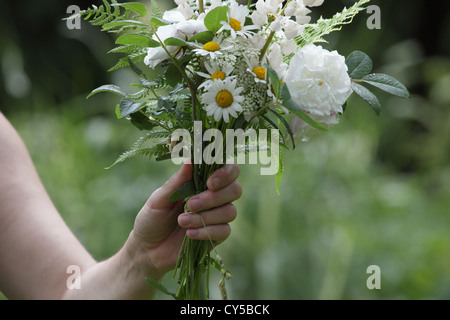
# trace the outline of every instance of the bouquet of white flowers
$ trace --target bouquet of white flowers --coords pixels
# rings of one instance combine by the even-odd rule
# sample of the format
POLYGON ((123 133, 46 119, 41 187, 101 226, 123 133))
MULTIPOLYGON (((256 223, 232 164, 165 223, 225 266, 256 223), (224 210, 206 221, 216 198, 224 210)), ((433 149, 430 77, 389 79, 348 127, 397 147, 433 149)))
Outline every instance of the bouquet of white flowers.
MULTIPOLYGON (((247 153, 269 152, 275 164, 260 173, 276 175, 277 189, 283 170, 283 150, 292 148, 315 132, 323 131, 338 123, 350 95, 354 92, 365 100, 376 112, 380 113, 380 104, 377 98, 364 84, 369 84, 397 96, 409 97, 408 89, 389 75, 372 73, 372 60, 365 54, 357 50, 345 58, 335 51, 329 51, 316 44, 324 41, 323 36, 350 22, 369 0, 361 0, 328 19, 321 18, 311 24, 310 8, 322 5, 323 0, 260 0, 243 4, 234 0, 175 0, 176 8, 163 12, 154 0, 150 0, 151 13, 147 13, 147 6, 138 2, 118 3, 114 0, 103 0, 103 5, 82 11, 78 14, 106 31, 117 33, 116 47, 111 52, 126 54, 111 70, 129 66, 137 75, 139 82, 130 85, 138 90, 130 94, 115 85, 106 85, 94 90, 91 95, 101 92, 111 92, 120 96, 121 100, 116 109, 117 117, 126 119, 146 133, 130 150, 119 157, 115 164, 135 156, 155 157, 158 161, 168 159, 180 164, 183 158, 190 158, 194 166, 192 181, 187 183, 170 198, 174 201, 186 201, 190 197, 205 190, 208 176, 227 161, 243 160, 247 153)), ((222 295, 226 297, 224 281, 230 275, 220 258, 210 257, 212 241, 196 241, 186 238, 182 246, 175 272, 180 290, 172 295, 177 299, 200 299, 202 277, 206 274, 206 294, 208 298, 208 283, 210 266, 216 267, 224 275, 220 285, 222 295)), ((151 284, 168 293, 161 285, 149 280, 151 284)))

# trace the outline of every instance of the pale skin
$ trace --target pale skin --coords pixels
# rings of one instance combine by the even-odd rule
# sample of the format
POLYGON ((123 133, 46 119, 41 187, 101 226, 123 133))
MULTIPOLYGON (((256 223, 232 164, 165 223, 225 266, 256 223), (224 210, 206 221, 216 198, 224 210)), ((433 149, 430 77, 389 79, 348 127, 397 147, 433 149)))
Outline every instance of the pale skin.
POLYGON ((227 239, 231 232, 230 223, 236 218, 236 208, 232 203, 242 195, 242 188, 238 181, 239 169, 236 165, 226 165, 214 173, 207 182, 208 190, 191 198, 187 203, 188 212, 184 212, 184 205, 183 201, 173 202, 168 201, 170 195, 187 181, 191 179, 192 165, 186 163, 161 187, 153 192, 136 217, 134 227, 124 245, 115 255, 104 261, 96 261, 73 234, 53 204, 42 183, 25 145, 19 135, 1 112, 0 115, 0 289, 9 299, 144 299, 153 298, 157 292, 144 280, 147 276, 159 282, 167 272, 174 268, 184 235, 194 239, 205 240, 211 239, 215 246, 227 239), (67 268, 72 265, 81 267, 81 289, 70 290, 67 284, 68 277, 67 268))

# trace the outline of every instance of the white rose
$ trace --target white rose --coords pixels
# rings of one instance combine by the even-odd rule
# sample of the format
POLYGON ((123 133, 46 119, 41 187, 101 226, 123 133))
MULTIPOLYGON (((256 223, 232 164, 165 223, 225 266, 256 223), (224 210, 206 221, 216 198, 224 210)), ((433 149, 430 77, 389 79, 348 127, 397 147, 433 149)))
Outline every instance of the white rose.
POLYGON ((324 0, 303 0, 303 1, 306 6, 313 7, 321 6, 323 4, 324 0))
MULTIPOLYGON (((186 20, 178 23, 162 26, 159 27, 156 34, 159 37, 153 36, 154 40, 158 41, 160 40, 164 42, 167 39, 173 37, 178 38, 184 40, 189 40, 192 36, 196 34, 207 30, 205 26, 203 21, 195 20, 186 20)), ((147 55, 144 60, 144 63, 154 69, 159 63, 169 58, 167 53, 161 46, 156 48, 149 48, 147 55)), ((175 46, 166 46, 167 51, 172 55, 179 51, 179 47, 175 46)))
POLYGON ((293 100, 297 102, 306 112, 312 115, 325 116, 329 116, 344 112, 342 108, 352 92, 350 87, 351 81, 347 73, 348 69, 345 63, 345 58, 335 51, 331 52, 315 45, 307 45, 298 51, 291 60, 290 65, 285 77, 285 81, 289 89, 293 100))
MULTIPOLYGON (((293 134, 293 137, 296 144, 299 144, 300 142, 307 141, 314 135, 319 133, 320 131, 316 129, 309 125, 300 118, 294 115, 293 115, 289 123, 289 127, 290 127, 293 134)), ((338 124, 340 119, 339 120, 339 115, 323 116, 317 116, 311 115, 311 118, 318 123, 325 127, 330 127, 338 124)))

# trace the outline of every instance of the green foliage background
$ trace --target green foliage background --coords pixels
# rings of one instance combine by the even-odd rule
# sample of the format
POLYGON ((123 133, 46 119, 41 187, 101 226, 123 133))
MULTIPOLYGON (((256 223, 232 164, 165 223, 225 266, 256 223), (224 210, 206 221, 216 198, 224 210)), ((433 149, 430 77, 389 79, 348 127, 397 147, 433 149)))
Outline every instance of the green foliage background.
MULTIPOLYGON (((411 91, 413 98, 406 100, 379 93, 384 112, 378 118, 359 97, 352 97, 340 125, 286 154, 284 176, 277 196, 274 177, 259 176, 259 167, 242 165, 240 181, 245 193, 237 203, 238 217, 232 225, 232 235, 218 250, 234 277, 228 284, 230 298, 236 299, 450 299, 450 161, 450 12, 448 3, 433 7, 424 0, 404 1, 377 0, 371 2, 381 8, 382 30, 369 30, 365 23, 370 16, 363 12, 352 23, 328 38, 327 48, 336 49, 345 56, 355 50, 365 51, 373 58, 376 72, 388 73, 403 82, 411 91), (381 268, 381 290, 370 290, 366 287, 367 269, 372 264, 381 268)), ((81 30, 68 30, 62 20, 69 5, 75 4, 83 8, 90 6, 92 1, 0 1, 0 109, 10 120, 25 140, 46 188, 69 226, 96 259, 105 259, 118 250, 130 232, 135 216, 149 195, 179 168, 168 162, 154 162, 139 157, 108 170, 104 170, 142 134, 124 120, 115 119, 114 106, 118 102, 115 96, 101 95, 85 100, 90 91, 105 83, 127 84, 134 75, 128 70, 107 71, 121 56, 105 53, 114 47, 114 38, 83 22, 81 30)), ((316 11, 327 17, 354 2, 343 0, 328 1, 316 11)))

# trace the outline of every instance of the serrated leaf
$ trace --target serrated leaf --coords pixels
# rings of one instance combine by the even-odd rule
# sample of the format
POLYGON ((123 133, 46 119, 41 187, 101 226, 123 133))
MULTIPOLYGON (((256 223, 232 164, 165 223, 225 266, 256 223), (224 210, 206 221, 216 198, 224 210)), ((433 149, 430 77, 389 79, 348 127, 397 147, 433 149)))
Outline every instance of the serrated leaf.
POLYGON ((103 30, 109 30, 117 27, 121 27, 125 26, 134 27, 138 26, 139 27, 146 27, 148 26, 144 23, 136 20, 117 20, 103 25, 103 30))
POLYGON ((161 18, 162 18, 163 14, 161 9, 156 0, 152 0, 150 1, 151 5, 152 13, 152 17, 161 18))
POLYGON ((367 75, 371 72, 373 67, 373 63, 370 57, 366 54, 360 51, 354 51, 347 57, 346 62, 348 69, 348 73, 351 79, 360 79, 367 75))
POLYGON ((127 95, 121 88, 115 85, 104 85, 100 87, 96 89, 95 89, 88 95, 86 99, 87 99, 96 94, 102 92, 107 92, 114 93, 122 97, 123 98, 125 98, 127 95))
POLYGON ((140 103, 132 101, 128 99, 125 98, 121 100, 120 105, 120 113, 122 117, 125 117, 137 111, 143 104, 144 103, 140 103))
POLYGON ((205 17, 204 22, 206 28, 211 32, 215 34, 222 26, 221 22, 223 21, 227 21, 228 17, 228 12, 229 8, 225 6, 221 6, 215 8, 208 13, 205 17))
POLYGON ((145 16, 147 12, 145 5, 141 3, 135 2, 130 2, 128 3, 115 3, 111 5, 114 6, 119 6, 129 10, 133 11, 141 16, 145 16))
POLYGON ((116 44, 129 45, 135 45, 148 48, 151 47, 158 47, 162 45, 157 41, 147 36, 138 34, 125 34, 116 39, 116 44))
POLYGON ((181 200, 185 200, 192 196, 196 194, 196 192, 195 185, 193 180, 191 180, 185 183, 179 188, 169 197, 169 201, 173 202, 176 201, 181 200))
POLYGON ((132 71, 138 75, 140 76, 144 76, 144 74, 142 70, 134 63, 130 57, 128 57, 128 62, 132 71))
POLYGON ((410 98, 410 94, 407 88, 400 82, 396 79, 386 74, 374 73, 375 74, 370 74, 362 78, 364 82, 376 87, 388 93, 404 98, 410 98))
POLYGON ((359 84, 352 82, 351 84, 351 88, 353 92, 359 96, 364 100, 370 105, 377 115, 381 115, 381 105, 379 101, 375 95, 369 90, 363 86, 359 84))

